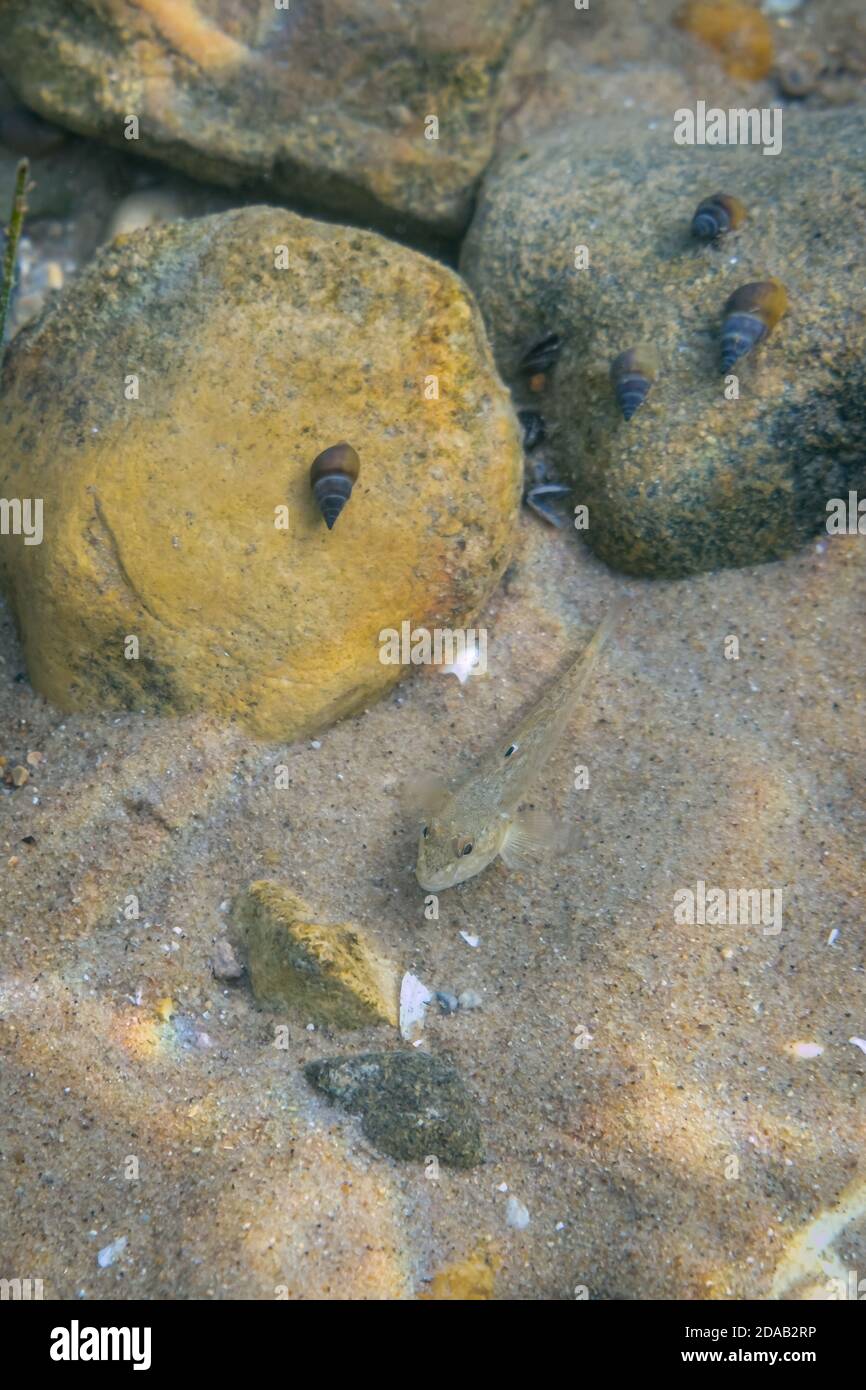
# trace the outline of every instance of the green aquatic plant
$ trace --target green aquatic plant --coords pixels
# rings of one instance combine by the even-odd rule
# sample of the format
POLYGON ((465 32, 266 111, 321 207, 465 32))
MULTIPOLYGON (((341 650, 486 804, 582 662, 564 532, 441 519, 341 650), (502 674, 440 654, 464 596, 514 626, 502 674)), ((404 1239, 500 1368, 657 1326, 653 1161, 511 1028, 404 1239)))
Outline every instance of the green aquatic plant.
POLYGON ((17 167, 11 214, 6 233, 6 241, 3 261, 2 280, 0 284, 0 356, 2 356, 2 346, 4 341, 7 315, 13 289, 18 249, 26 208, 25 196, 29 169, 29 161, 22 158, 17 167))

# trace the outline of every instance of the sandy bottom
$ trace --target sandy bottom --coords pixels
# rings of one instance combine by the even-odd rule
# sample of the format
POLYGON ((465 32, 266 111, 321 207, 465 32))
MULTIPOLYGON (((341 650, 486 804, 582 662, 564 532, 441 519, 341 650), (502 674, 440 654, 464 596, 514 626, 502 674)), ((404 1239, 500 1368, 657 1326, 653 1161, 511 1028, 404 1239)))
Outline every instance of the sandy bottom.
POLYGON ((211 720, 62 715, 30 690, 9 617, 0 626, 0 755, 29 769, 29 782, 0 794, 2 957, 0 1111, 2 1276, 43 1278, 46 1297, 413 1297, 445 1266, 480 1251, 495 1267, 498 1298, 692 1298, 826 1296, 828 1278, 866 1267, 865 1052, 864 965, 864 664, 862 606, 866 558, 862 537, 823 539, 789 562, 673 583, 628 582, 604 569, 569 531, 557 533, 526 514, 514 563, 487 614, 489 671, 465 684, 432 669, 410 676, 384 704, 321 735, 321 745, 267 746, 211 720), (352 1120, 309 1090, 300 1069, 312 1057, 402 1044, 388 1027, 338 1035, 256 1009, 247 985, 215 981, 209 965, 233 893, 260 876, 284 879, 327 919, 359 921, 388 955, 433 987, 479 992, 484 1008, 447 1017, 429 1010, 423 1045, 458 1065, 479 1102, 488 1153, 483 1167, 430 1180, 422 1167, 377 1156, 352 1120), (439 898, 439 921, 427 920, 414 872, 416 826, 401 804, 401 788, 420 771, 458 772, 523 710, 624 590, 632 599, 587 700, 533 798, 576 832, 575 850, 537 873, 511 874, 500 864, 439 898), (677 924, 673 896, 701 880, 709 887, 781 890, 782 926, 677 924), (512 1193, 530 1212, 526 1229, 508 1227, 505 1206, 512 1193), (573 789, 576 765, 589 768, 589 788, 573 789), (288 765, 290 787, 275 789, 276 765, 288 765), (725 659, 728 636, 739 638, 740 660, 725 659), (288 1047, 275 1046, 275 1024, 287 1022, 288 1047))

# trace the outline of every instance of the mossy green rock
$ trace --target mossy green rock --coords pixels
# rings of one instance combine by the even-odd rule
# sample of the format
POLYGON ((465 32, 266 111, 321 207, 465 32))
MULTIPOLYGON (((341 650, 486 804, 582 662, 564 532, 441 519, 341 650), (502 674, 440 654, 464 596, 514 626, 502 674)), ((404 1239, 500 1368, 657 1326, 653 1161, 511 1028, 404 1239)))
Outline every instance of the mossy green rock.
POLYGON ((482 1162, 483 1152, 480 1123, 475 1104, 456 1069, 440 1059, 418 1051, 370 1052, 356 1057, 340 1056, 309 1062, 304 1071, 309 1082, 349 1112, 361 1115, 363 1132, 378 1149, 397 1159, 423 1161, 432 1155, 446 1165, 465 1169, 482 1162))
POLYGON ((360 1028, 381 1022, 397 1026, 398 978, 394 967, 377 952, 360 928, 350 924, 327 925, 316 922, 311 907, 279 882, 261 880, 251 883, 233 907, 239 945, 245 954, 254 995, 263 1006, 277 1010, 285 1008, 309 1021, 339 1028, 360 1028))
POLYGON ((632 574, 672 576, 772 560, 800 546, 826 523, 828 500, 866 486, 866 285, 861 268, 866 219, 862 172, 866 163, 866 115, 860 110, 800 113, 784 110, 782 153, 771 157, 755 146, 676 146, 670 120, 648 131, 635 119, 588 132, 585 125, 563 129, 504 157, 489 174, 463 252, 462 269, 477 293, 502 373, 547 420, 552 460, 560 475, 575 482, 573 501, 590 509, 586 539, 603 560, 632 574), (787 288, 790 309, 766 341, 736 365, 740 398, 727 400, 719 355, 724 303, 736 287, 776 275, 787 288), (643 341, 656 345, 662 366, 648 398, 628 424, 618 411, 608 376, 611 359, 643 341), (743 200, 749 215, 740 230, 709 244, 696 241, 689 228, 697 204, 720 189, 743 200), (518 362, 527 345, 553 330, 563 338, 562 354, 540 395, 530 395, 518 362), (589 267, 575 268, 575 250, 584 246, 589 267))

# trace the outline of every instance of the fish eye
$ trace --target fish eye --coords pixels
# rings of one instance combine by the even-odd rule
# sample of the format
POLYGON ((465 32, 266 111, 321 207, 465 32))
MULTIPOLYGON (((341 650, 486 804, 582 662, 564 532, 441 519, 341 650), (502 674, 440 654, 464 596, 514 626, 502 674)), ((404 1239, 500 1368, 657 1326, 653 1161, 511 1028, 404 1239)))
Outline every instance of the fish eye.
POLYGON ((517 751, 518 745, 514 743, 509 745, 505 752, 505 756, 506 758, 510 757, 517 751))
POLYGON ((423 839, 427 840, 429 833, 429 828, 426 824, 422 829, 422 835, 423 839))
POLYGON ((455 841, 455 850, 458 857, 464 857, 472 853, 474 847, 470 837, 458 837, 455 841))

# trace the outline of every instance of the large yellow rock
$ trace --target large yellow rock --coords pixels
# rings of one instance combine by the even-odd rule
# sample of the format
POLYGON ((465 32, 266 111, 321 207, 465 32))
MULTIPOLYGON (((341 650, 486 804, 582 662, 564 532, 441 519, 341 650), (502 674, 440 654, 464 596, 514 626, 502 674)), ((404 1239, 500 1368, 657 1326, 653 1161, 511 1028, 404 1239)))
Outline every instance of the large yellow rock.
POLYGON ((12 597, 33 685, 62 708, 123 707, 179 713, 205 708, 239 719, 264 736, 288 738, 319 729, 381 695, 407 669, 379 662, 381 629, 466 625, 485 600, 508 560, 521 483, 522 453, 511 403, 495 372, 478 313, 459 278, 445 267, 375 234, 311 221, 278 209, 250 208, 136 233, 114 241, 11 347, 0 383, 0 497, 44 500, 43 543, 27 545, 22 534, 0 537, 0 579, 12 597), (350 500, 330 533, 310 493, 309 466, 321 449, 347 439, 360 455, 361 471, 350 500))

